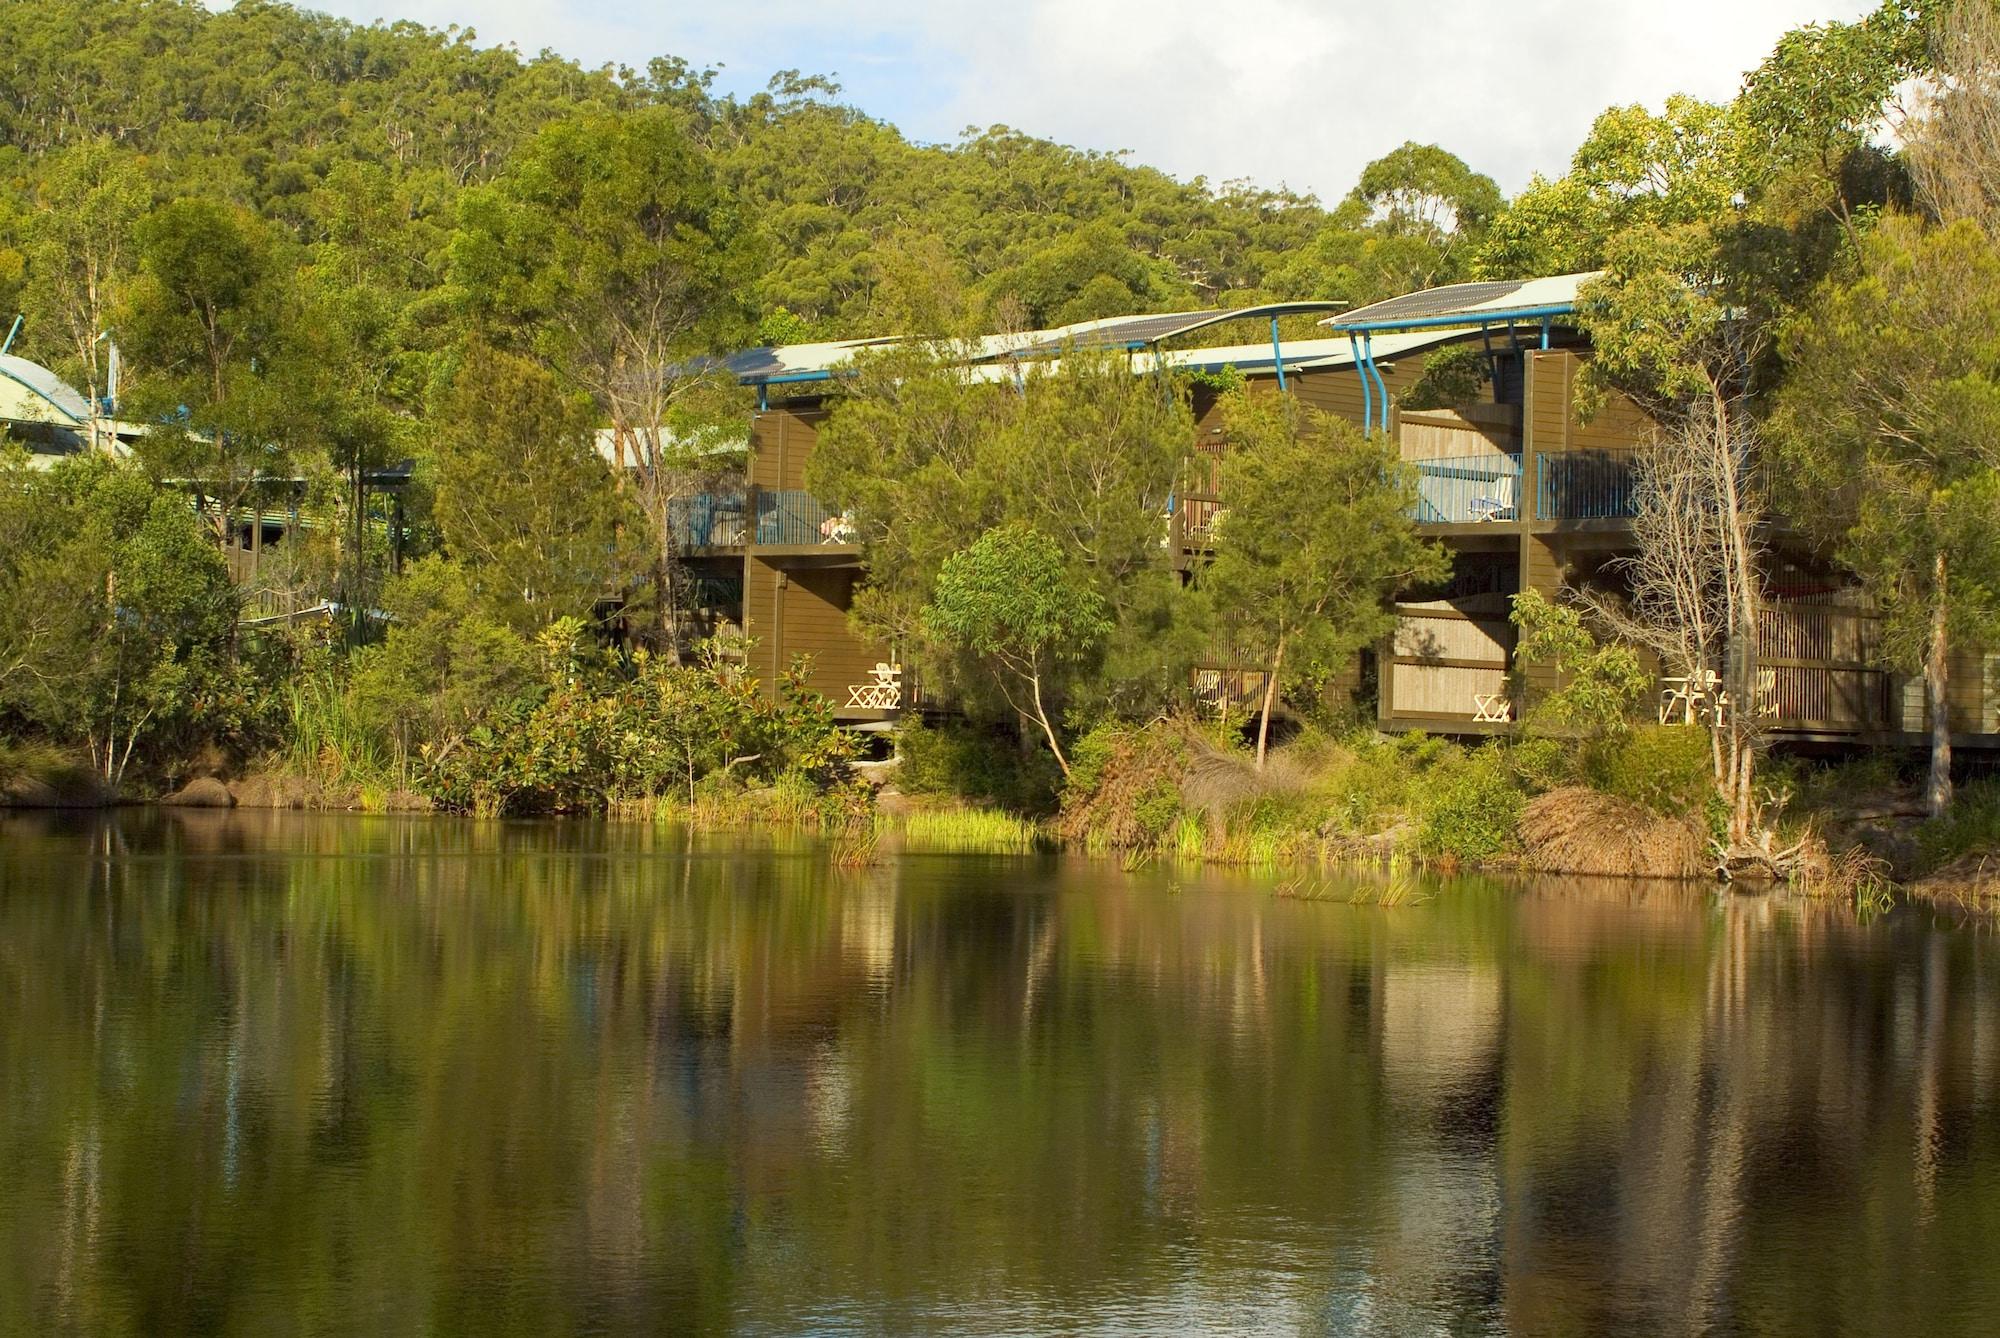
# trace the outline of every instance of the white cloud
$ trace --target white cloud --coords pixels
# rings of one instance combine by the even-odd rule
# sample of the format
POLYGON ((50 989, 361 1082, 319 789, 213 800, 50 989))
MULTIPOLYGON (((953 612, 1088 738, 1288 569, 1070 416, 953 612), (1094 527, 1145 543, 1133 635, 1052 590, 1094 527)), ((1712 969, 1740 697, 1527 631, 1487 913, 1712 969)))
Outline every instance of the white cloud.
POLYGON ((747 92, 778 68, 839 72, 853 101, 922 140, 951 139, 965 126, 999 123, 1093 149, 1131 149, 1136 159, 1185 177, 1241 178, 1315 192, 1330 201, 1348 190, 1364 164, 1406 139, 1441 143, 1514 192, 1535 172, 1560 173, 1597 112, 1618 102, 1657 105, 1673 91, 1725 99, 1784 31, 1807 21, 1852 18, 1873 7, 1872 0, 1517 0, 1432 0, 1368 6, 1331 0, 1018 0, 1010 6, 947 0, 775 0, 733 5, 566 0, 318 0, 350 18, 407 17, 436 26, 469 19, 484 39, 554 49, 587 61, 638 64, 658 52, 725 67, 724 85, 747 92))

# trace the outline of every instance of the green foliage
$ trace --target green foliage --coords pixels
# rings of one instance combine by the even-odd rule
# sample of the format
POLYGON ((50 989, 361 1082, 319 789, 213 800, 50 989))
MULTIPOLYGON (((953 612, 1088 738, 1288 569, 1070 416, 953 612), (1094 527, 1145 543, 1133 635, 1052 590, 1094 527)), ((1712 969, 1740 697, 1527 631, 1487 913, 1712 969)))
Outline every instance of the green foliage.
POLYGON ((1198 579, 1241 649, 1252 652, 1283 676, 1331 672, 1390 628, 1389 599, 1403 587, 1442 577, 1448 563, 1441 547, 1418 537, 1410 514, 1413 484, 1387 438, 1365 439, 1352 425, 1283 396, 1242 394, 1228 401, 1224 411, 1231 448, 1223 460, 1221 490, 1229 509, 1217 525, 1214 558, 1198 579))
POLYGON ((1062 837, 1086 847, 1137 850, 1150 849, 1177 821, 1183 809, 1180 788, 1191 752, 1187 736, 1177 725, 1155 721, 1145 726, 1104 725, 1078 741, 1078 766, 1069 775, 1057 828, 1062 837))
POLYGON ((1707 731, 1693 726, 1648 724, 1633 728, 1589 750, 1584 768, 1592 786, 1606 793, 1636 802, 1666 817, 1680 817, 1701 813, 1716 796, 1711 741, 1707 731))
POLYGON ((1025 525, 1015 524, 988 531, 966 549, 945 560, 938 573, 932 602, 923 610, 922 625, 931 641, 976 657, 990 666, 1008 703, 1024 721, 1040 727, 1059 765, 1067 769, 1051 714, 1063 667, 1089 661, 1112 626, 1103 600, 1086 583, 1073 579, 1059 552, 1045 537, 1025 525))
POLYGON ((234 653, 237 601, 224 562, 184 498, 154 489, 140 473, 96 457, 80 457, 46 472, 31 469, 17 455, 0 469, 0 706, 54 740, 87 748, 100 778, 115 787, 144 743, 149 769, 169 777, 203 741, 239 737, 252 713, 253 684, 234 653))
POLYGON ((1398 401, 1401 408, 1413 410, 1457 408, 1480 401, 1484 387, 1490 378, 1489 364, 1480 347, 1469 342, 1440 348, 1425 359, 1421 376, 1403 392, 1398 401))
POLYGON ((532 644, 514 628, 482 606, 461 566, 434 556, 416 563, 387 591, 387 610, 392 620, 386 639, 359 652, 354 661, 351 690, 360 715, 389 738, 400 755, 444 755, 461 745, 474 726, 490 712, 514 712, 532 706, 542 692, 538 660, 532 644))
POLYGON ((1962 855, 2000 851, 2000 783, 1989 779, 1968 784, 1960 788, 1951 806, 1944 814, 1926 821, 1917 831, 1917 873, 1928 873, 1962 855))
POLYGON ((600 811, 614 803, 666 800, 695 805, 704 781, 734 773, 806 786, 815 793, 837 792, 856 751, 852 735, 835 727, 830 706, 806 689, 806 666, 789 669, 774 697, 710 643, 692 664, 676 665, 640 652, 628 666, 588 645, 581 622, 566 619, 550 626, 536 640, 542 675, 540 698, 521 697, 479 717, 455 747, 427 749, 418 774, 419 788, 440 807, 486 815, 600 811))
POLYGON ((99 338, 109 327, 133 268, 134 227, 152 201, 146 161, 104 138, 85 141, 50 159, 35 192, 34 206, 22 228, 28 282, 21 306, 47 321, 51 337, 45 342, 51 368, 75 381, 93 401, 103 398, 107 390, 106 352, 99 338))
POLYGON ((565 617, 587 616, 596 601, 618 592, 641 564, 638 536, 645 532, 644 520, 616 488, 611 472, 593 444, 591 412, 574 398, 563 395, 553 375, 520 356, 476 344, 468 349, 450 387, 435 445, 438 452, 436 516, 441 537, 484 607, 525 632, 565 617))
POLYGON ((284 382, 287 338, 292 334, 290 276, 280 241, 262 219, 247 209, 204 198, 183 198, 156 209, 135 226, 139 268, 116 319, 120 342, 138 376, 130 398, 137 417, 156 424, 138 446, 142 457, 156 476, 191 481, 229 508, 243 503, 260 474, 285 474, 295 408, 284 382))
POLYGON ((806 486, 851 517, 868 560, 870 581, 856 598, 855 618, 869 633, 908 646, 929 683, 960 698, 978 715, 1017 714, 997 688, 993 661, 961 635, 926 639, 923 610, 934 601, 944 564, 992 531, 1034 531, 1045 539, 1038 552, 1020 544, 1019 560, 1045 569, 1080 615, 1074 644, 1092 653, 1070 656, 1060 675, 1069 718, 1084 725, 1107 713, 1132 718, 1155 710, 1180 683, 1192 653, 1177 622, 1179 584, 1162 541, 1169 498, 1193 428, 1189 411, 1170 385, 1131 375, 1122 360, 1081 354, 1026 372, 1021 388, 966 379, 931 350, 907 349, 863 360, 852 388, 821 429, 806 471, 806 486))
POLYGON ((1575 783, 1579 777, 1582 763, 1571 740, 1542 736, 1528 736, 1517 739, 1507 749, 1507 761, 1518 784, 1531 795, 1575 783))
POLYGON ((1477 751, 1456 764, 1437 768, 1424 784, 1419 805, 1418 849, 1427 858, 1472 863, 1491 860, 1513 851, 1518 845, 1518 822, 1525 796, 1510 776, 1499 749, 1489 748, 1477 751))
POLYGON ((1553 602, 1531 589, 1514 597, 1509 617, 1520 631, 1516 655, 1520 661, 1546 663, 1558 673, 1562 685, 1532 705, 1523 720, 1530 728, 1598 738, 1621 733, 1628 727, 1630 713, 1652 684, 1635 651, 1620 642, 1598 642, 1574 607, 1553 602))
POLYGON ((1886 221, 1863 243, 1857 275, 1828 283, 1785 332, 1789 372, 1771 434, 1780 460, 1786 508, 1829 544, 1860 578, 1884 616, 1884 645, 1897 665, 1913 670, 1925 660, 1933 612, 1943 606, 1955 637, 1989 640, 2000 628, 2000 554, 1991 538, 2000 520, 2000 249, 1969 221, 1934 230, 1900 216, 1886 221))
MULTIPOLYGON (((1062 778, 1046 750, 1024 753, 1014 738, 960 722, 937 725, 909 722, 897 731, 898 766, 895 784, 906 793, 997 804, 1015 813, 1040 814, 1052 811, 1062 778)), ((1078 742, 1072 750, 1072 770, 1081 775, 1087 743, 1093 734, 1078 742)))
POLYGON ((1042 664, 1086 658, 1109 626, 1103 603, 1093 590, 1073 585, 1053 544, 1035 530, 1019 524, 993 529, 942 564, 924 621, 939 640, 1018 668, 1023 678, 1039 675, 1042 664))
POLYGON ((397 778, 397 771, 383 745, 383 738, 357 707, 355 698, 331 672, 299 673, 283 686, 285 716, 283 737, 289 765, 300 774, 335 785, 354 784, 384 786, 397 778))

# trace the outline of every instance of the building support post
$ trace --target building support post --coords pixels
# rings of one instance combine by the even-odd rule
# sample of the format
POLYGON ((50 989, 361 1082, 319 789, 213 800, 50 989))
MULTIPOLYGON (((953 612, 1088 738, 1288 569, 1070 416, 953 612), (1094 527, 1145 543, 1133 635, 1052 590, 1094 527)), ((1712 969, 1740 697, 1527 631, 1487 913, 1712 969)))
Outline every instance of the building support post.
POLYGON ((1350 346, 1352 359, 1361 387, 1363 403, 1363 433, 1365 437, 1372 433, 1372 392, 1360 345, 1359 336, 1350 332, 1350 346))

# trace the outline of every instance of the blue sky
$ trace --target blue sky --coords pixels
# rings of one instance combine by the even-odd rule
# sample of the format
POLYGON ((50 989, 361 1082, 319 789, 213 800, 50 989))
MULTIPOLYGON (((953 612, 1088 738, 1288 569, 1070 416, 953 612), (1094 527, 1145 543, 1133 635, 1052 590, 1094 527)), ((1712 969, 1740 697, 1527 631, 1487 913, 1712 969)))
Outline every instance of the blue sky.
POLYGON ((1181 177, 1240 178, 1317 193, 1330 203, 1351 187, 1362 165, 1406 139, 1441 143, 1515 192, 1536 171, 1558 175, 1597 112, 1614 103, 1658 104, 1672 91, 1725 99, 1783 31, 1807 21, 1852 18, 1874 7, 1870 0, 1401 0, 1364 6, 1341 0, 1022 0, 1009 4, 890 0, 654 0, 301 0, 305 5, 359 20, 407 18, 435 27, 473 26, 482 42, 558 51, 592 65, 617 62, 638 66, 661 52, 720 67, 722 88, 754 92, 778 69, 837 74, 848 100, 920 140, 951 141, 967 126, 1001 123, 1086 148, 1120 150, 1181 177))

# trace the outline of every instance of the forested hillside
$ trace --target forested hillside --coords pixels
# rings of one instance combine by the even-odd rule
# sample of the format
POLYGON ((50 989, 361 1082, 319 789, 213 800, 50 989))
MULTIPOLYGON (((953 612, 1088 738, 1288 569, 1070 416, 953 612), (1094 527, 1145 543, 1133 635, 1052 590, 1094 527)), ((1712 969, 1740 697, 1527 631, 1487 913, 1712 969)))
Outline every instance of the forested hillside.
MULTIPOLYGON (((159 200, 192 194, 248 206, 304 246, 337 239, 352 210, 368 208, 368 247, 416 296, 445 283, 445 248, 463 192, 495 177, 541 126, 582 113, 672 109, 757 241, 751 308, 781 334, 847 335, 905 322, 939 279, 998 320, 1037 325, 1128 311, 1308 295, 1362 299, 1462 274, 1471 258, 1468 242, 1501 207, 1494 184, 1438 150, 1411 146, 1378 165, 1337 208, 1244 183, 1181 182, 1118 157, 1060 146, 999 126, 949 146, 913 145, 892 127, 840 102, 837 86, 787 71, 747 102, 712 95, 706 73, 669 54, 640 69, 587 70, 551 54, 529 58, 409 24, 363 26, 257 0, 214 14, 191 0, 44 0, 0 7, 0 172, 8 189, 0 219, 0 296, 21 306, 25 222, 65 155, 97 142, 142 157, 146 191, 159 200)), ((67 354, 46 313, 30 310, 25 349, 60 364, 67 354)))

